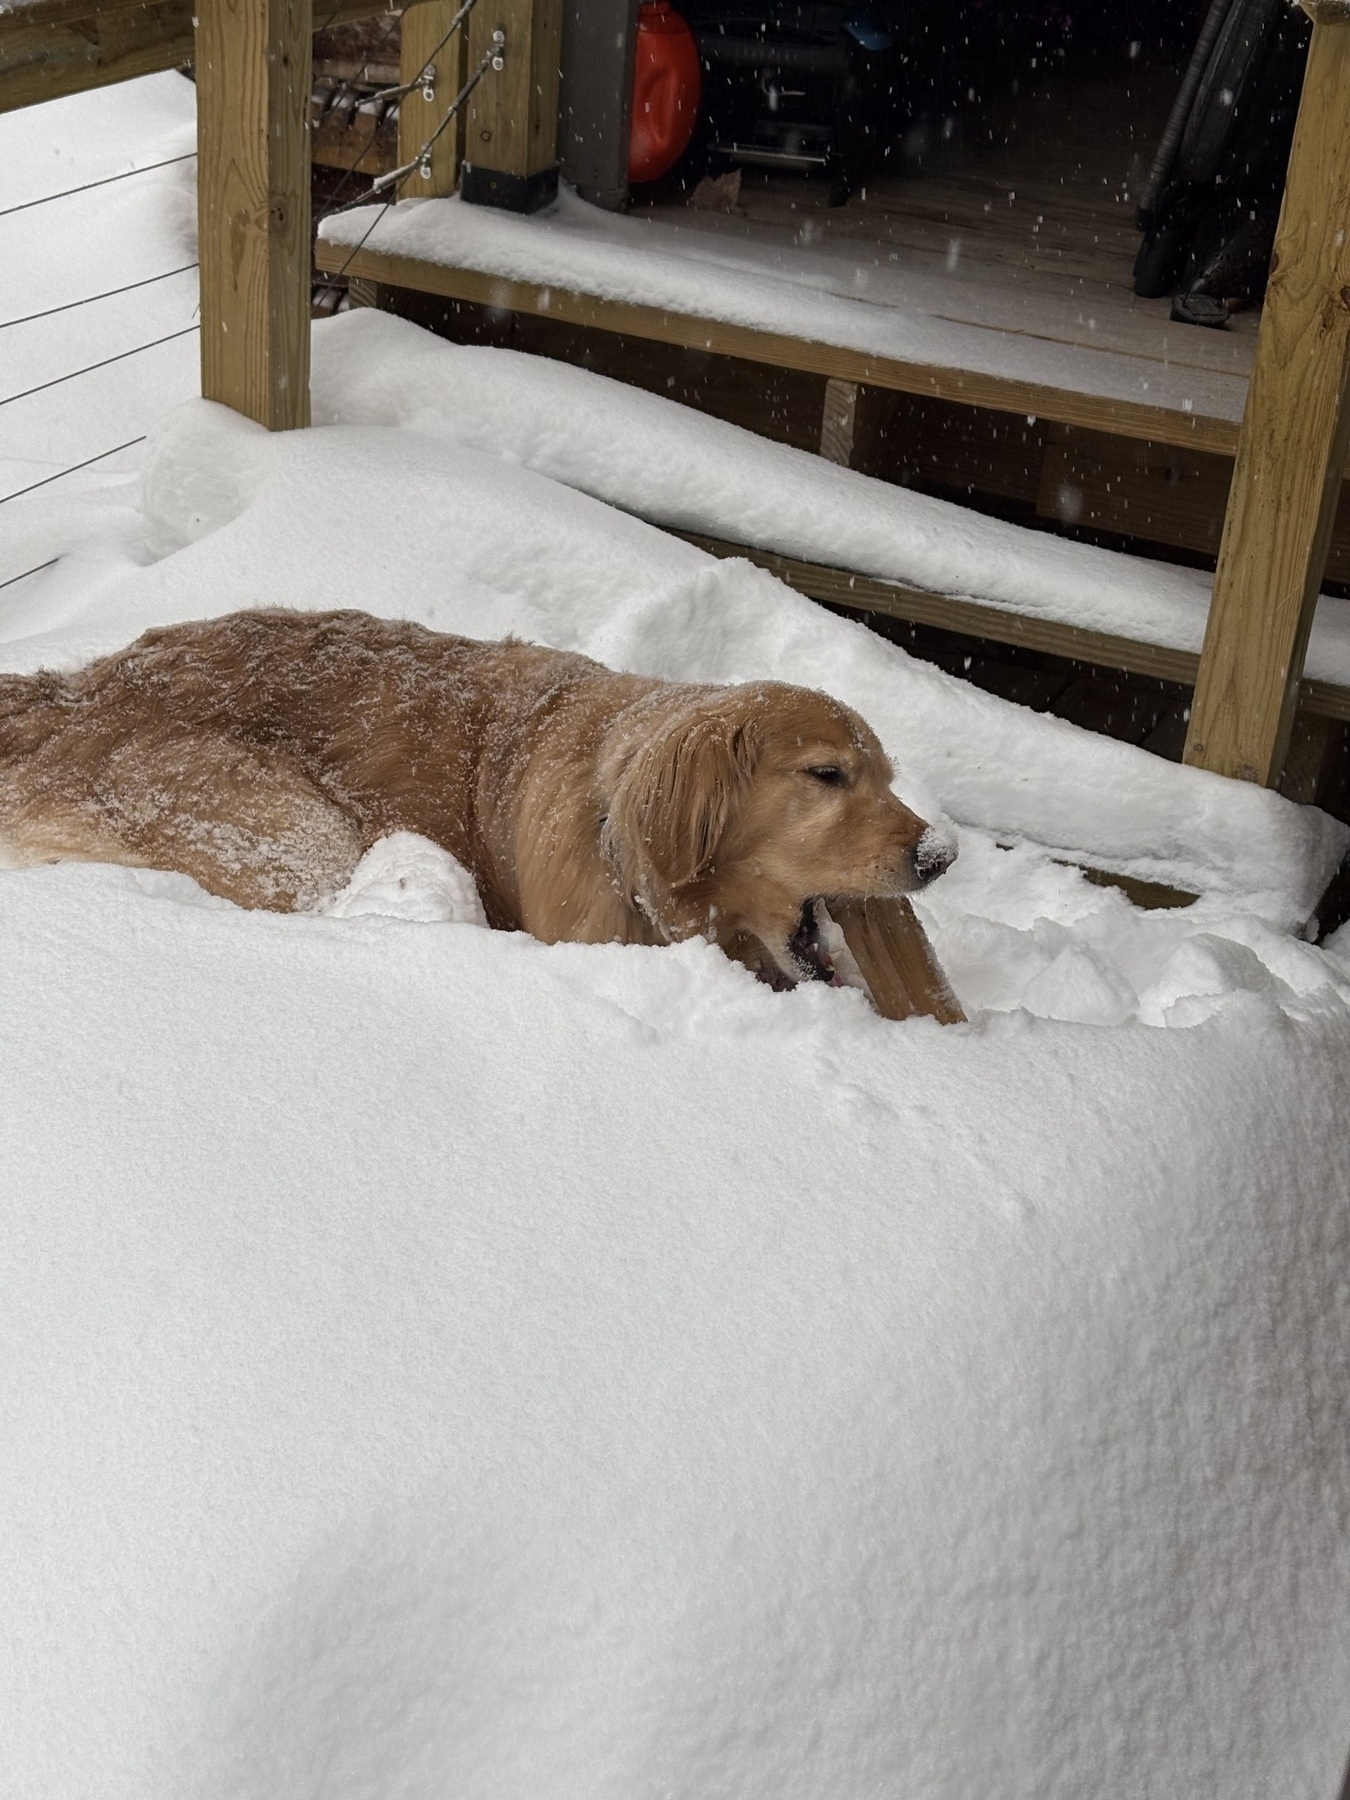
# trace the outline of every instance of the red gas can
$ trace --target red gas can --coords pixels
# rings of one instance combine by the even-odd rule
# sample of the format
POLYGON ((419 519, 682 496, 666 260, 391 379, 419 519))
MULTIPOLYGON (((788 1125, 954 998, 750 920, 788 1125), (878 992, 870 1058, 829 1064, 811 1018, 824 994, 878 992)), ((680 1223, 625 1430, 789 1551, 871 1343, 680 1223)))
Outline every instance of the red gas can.
POLYGON ((690 143, 696 121, 701 83, 697 45, 686 21, 664 0, 650 0, 640 7, 637 32, 629 168, 629 179, 634 182, 654 181, 670 169, 690 143))

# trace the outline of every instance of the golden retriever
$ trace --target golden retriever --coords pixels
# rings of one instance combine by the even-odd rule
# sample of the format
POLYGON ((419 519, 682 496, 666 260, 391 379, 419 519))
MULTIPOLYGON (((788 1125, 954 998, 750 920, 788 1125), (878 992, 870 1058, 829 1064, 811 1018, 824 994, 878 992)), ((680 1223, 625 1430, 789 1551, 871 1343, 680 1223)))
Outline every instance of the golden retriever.
POLYGON ((838 978, 822 935, 825 902, 907 894, 942 872, 952 856, 938 836, 891 793, 892 769, 873 732, 851 709, 820 693, 769 682, 727 687, 683 685, 613 672, 584 657, 514 641, 480 642, 349 611, 318 614, 269 609, 161 629, 71 675, 0 676, 0 867, 74 858, 177 870, 243 907, 307 910, 341 887, 369 845, 392 831, 414 831, 446 847, 475 877, 489 923, 552 941, 666 943, 702 934, 776 984, 838 978))

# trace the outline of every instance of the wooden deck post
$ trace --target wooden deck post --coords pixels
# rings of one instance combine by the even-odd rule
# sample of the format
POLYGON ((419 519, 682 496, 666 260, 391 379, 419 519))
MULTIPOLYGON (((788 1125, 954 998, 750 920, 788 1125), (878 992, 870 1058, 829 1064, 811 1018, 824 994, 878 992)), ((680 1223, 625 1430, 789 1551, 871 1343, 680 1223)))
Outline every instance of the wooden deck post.
MULTIPOLYGON (((400 167, 413 161, 437 129, 445 113, 464 85, 466 64, 465 28, 458 29, 448 42, 441 42, 458 9, 457 0, 418 0, 403 12, 401 26, 400 81, 404 84, 416 82, 420 85, 399 100, 397 161, 400 167), (422 79, 430 69, 429 83, 422 79)), ((400 190, 403 198, 444 197, 453 193, 458 179, 463 121, 462 116, 435 141, 427 159, 428 174, 415 173, 400 190)))
POLYGON ((1240 437, 1185 751, 1186 762, 1269 786, 1278 782, 1288 747, 1297 693, 1350 437, 1350 0, 1302 0, 1314 26, 1255 360, 1240 437))
POLYGON ((274 430, 309 425, 310 241, 308 118, 311 77, 311 0, 199 0, 196 44, 202 393, 205 397, 228 405, 274 430))
POLYGON ((468 67, 471 74, 489 49, 496 29, 505 31, 504 67, 487 73, 470 100, 466 125, 461 193, 463 200, 529 214, 552 202, 557 192, 557 134, 562 0, 480 0, 470 18, 468 67))

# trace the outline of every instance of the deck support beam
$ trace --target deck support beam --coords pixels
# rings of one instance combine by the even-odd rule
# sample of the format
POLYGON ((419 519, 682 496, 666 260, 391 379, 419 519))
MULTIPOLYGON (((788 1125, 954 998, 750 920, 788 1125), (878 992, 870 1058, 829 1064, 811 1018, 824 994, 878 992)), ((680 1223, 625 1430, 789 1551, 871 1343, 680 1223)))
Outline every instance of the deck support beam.
MULTIPOLYGON (((416 0, 401 16, 400 83, 419 85, 402 97, 399 108, 397 161, 400 168, 418 158, 423 146, 433 137, 446 111, 464 85, 466 64, 466 31, 462 27, 446 42, 442 41, 458 8, 454 0, 416 0)), ((461 163, 462 115, 433 143, 424 165, 429 172, 413 174, 399 191, 404 198, 442 198, 454 193, 461 163)))
POLYGON ((1277 784, 1288 752, 1295 704, 1350 440, 1350 130, 1350 8, 1338 0, 1304 0, 1314 27, 1254 365, 1238 447, 1185 753, 1186 762, 1268 786, 1277 784))
POLYGON ((309 425, 310 233, 308 114, 311 79, 312 0, 199 0, 196 44, 202 393, 275 430, 309 425))
POLYGON ((470 18, 468 67, 471 74, 491 48, 495 30, 504 31, 503 67, 489 71, 468 102, 461 195, 465 201, 530 214, 551 203, 557 192, 557 144, 562 0, 480 0, 470 18))
POLYGON ((819 452, 821 457, 846 468, 852 466, 854 455, 854 442, 857 429, 860 392, 860 384, 831 377, 826 380, 823 400, 819 452))

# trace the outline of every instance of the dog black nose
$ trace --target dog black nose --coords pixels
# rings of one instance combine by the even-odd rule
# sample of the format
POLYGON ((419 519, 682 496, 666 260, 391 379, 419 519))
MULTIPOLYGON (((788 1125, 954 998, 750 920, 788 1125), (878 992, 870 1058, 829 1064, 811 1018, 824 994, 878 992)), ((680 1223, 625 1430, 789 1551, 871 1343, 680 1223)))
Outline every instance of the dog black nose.
POLYGON ((944 874, 954 861, 957 853, 955 847, 930 828, 923 835, 914 849, 914 864, 920 882, 926 885, 944 874))

